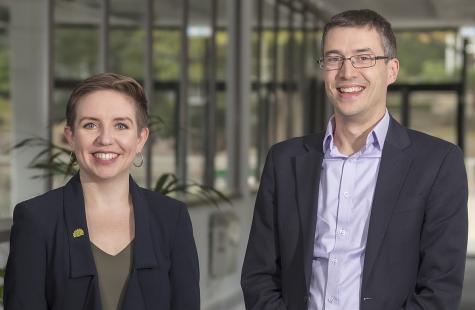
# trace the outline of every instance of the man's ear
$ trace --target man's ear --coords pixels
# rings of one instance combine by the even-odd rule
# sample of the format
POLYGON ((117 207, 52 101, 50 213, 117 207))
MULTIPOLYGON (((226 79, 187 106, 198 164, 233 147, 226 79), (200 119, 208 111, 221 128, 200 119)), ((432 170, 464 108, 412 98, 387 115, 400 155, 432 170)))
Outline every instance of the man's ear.
POLYGON ((399 60, 396 58, 394 58, 389 60, 387 66, 388 66, 388 70, 387 83, 388 86, 396 81, 398 75, 399 69, 399 60))

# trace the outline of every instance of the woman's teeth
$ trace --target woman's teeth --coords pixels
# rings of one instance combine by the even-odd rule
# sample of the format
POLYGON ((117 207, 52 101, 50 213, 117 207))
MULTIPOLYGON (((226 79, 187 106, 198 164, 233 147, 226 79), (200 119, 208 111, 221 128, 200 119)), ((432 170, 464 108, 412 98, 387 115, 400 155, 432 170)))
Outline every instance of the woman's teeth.
POLYGON ((110 160, 116 158, 118 155, 114 153, 94 153, 94 156, 99 159, 104 160, 110 160))

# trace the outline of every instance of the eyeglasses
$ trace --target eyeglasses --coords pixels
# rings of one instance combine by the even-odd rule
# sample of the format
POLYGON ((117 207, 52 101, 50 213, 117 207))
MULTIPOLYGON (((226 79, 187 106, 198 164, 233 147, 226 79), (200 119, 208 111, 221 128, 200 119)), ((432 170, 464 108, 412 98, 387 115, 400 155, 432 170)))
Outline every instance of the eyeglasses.
POLYGON ((360 54, 358 55, 354 55, 350 57, 344 57, 340 55, 336 55, 326 56, 318 60, 321 69, 328 71, 334 70, 338 70, 342 68, 344 61, 349 60, 354 68, 366 68, 373 67, 376 63, 377 60, 386 59, 390 58, 386 56, 376 56, 369 54, 360 54))

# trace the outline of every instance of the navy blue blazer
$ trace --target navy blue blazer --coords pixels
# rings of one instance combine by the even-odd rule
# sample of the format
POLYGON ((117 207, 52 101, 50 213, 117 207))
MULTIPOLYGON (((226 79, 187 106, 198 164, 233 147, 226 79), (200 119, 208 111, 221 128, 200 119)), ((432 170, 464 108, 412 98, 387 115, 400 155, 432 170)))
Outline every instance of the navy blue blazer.
MULTIPOLYGON (((458 309, 462 288, 466 255, 468 225, 467 214, 467 180, 462 151, 453 144, 403 127, 392 118, 383 149, 372 205, 362 276, 360 310, 427 310, 431 309, 446 310, 458 309)), ((269 152, 260 183, 248 245, 242 272, 242 286, 247 310, 298 310, 307 309, 311 277, 319 192, 318 187, 323 156, 322 143, 324 135, 321 133, 288 140, 273 146, 269 152)))
MULTIPOLYGON (((18 204, 14 210, 13 223, 11 234, 10 253, 6 267, 4 304, 5 310, 101 310, 100 299, 96 270, 87 229, 83 194, 79 175, 75 175, 65 186, 18 204), (84 235, 78 233, 82 228, 84 235)), ((134 205, 135 235, 133 250, 133 265, 124 296, 122 310, 156 309, 191 310, 200 309, 199 279, 199 266, 190 218, 186 206, 182 203, 158 193, 141 188, 130 177, 130 191, 134 205)))

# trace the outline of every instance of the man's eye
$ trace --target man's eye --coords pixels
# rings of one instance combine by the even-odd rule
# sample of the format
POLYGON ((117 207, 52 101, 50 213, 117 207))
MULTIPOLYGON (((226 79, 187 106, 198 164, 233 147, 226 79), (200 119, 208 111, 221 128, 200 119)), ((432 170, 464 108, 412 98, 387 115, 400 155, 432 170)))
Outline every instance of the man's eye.
POLYGON ((333 56, 329 56, 331 57, 327 57, 326 60, 327 62, 332 63, 340 62, 342 58, 341 57, 333 56))
POLYGON ((96 125, 94 123, 90 122, 85 124, 84 123, 83 128, 88 129, 92 129, 96 127, 96 125))
POLYGON ((357 58, 359 61, 368 61, 372 60, 372 56, 370 55, 358 55, 357 58))
POLYGON ((117 123, 116 126, 116 128, 123 130, 121 129, 126 129, 130 128, 125 124, 123 123, 117 123))

